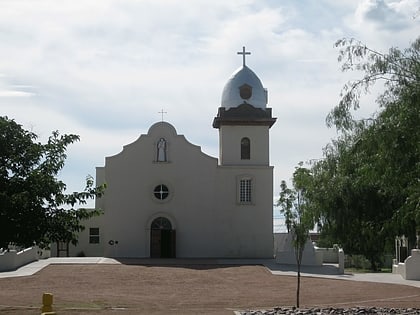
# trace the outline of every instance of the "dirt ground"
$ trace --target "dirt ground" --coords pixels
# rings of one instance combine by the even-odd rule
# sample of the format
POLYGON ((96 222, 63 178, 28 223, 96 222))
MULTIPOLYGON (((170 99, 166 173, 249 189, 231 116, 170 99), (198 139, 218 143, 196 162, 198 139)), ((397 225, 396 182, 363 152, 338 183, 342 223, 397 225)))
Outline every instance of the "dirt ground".
MULTIPOLYGON (((294 306, 296 299, 296 277, 272 275, 264 266, 187 265, 173 266, 112 265, 96 264, 94 265, 51 265, 32 276, 0 279, 0 314, 40 314, 42 294, 48 292, 54 295, 54 311, 60 314, 233 314, 233 310, 260 309, 271 308, 277 306, 294 306)), ((301 284, 301 307, 326 306, 344 307, 351 306, 411 307, 420 308, 420 288, 397 285, 303 277, 301 284)))

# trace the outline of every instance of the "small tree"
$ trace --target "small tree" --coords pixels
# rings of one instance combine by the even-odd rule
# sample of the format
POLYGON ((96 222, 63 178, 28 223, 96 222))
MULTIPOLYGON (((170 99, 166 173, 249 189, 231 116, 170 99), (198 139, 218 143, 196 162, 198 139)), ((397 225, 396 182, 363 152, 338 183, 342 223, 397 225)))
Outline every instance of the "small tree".
POLYGON ((292 234, 297 267, 297 279, 296 302, 296 306, 300 308, 300 285, 301 267, 304 249, 309 236, 309 231, 314 227, 313 218, 307 196, 307 186, 310 185, 310 171, 307 169, 302 167, 302 163, 299 163, 299 167, 296 167, 293 177, 293 189, 288 188, 284 179, 281 183, 280 197, 277 204, 280 208, 280 212, 284 215, 288 232, 292 234))

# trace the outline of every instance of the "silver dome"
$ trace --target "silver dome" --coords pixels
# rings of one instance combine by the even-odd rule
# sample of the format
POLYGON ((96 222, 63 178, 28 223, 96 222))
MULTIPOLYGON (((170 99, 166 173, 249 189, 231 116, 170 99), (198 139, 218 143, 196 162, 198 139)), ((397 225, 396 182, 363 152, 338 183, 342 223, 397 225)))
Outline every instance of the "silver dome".
POLYGON ((226 84, 223 90, 222 97, 221 106, 227 109, 238 106, 245 103, 255 107, 265 109, 267 104, 267 90, 263 87, 262 83, 255 73, 251 69, 244 65, 235 72, 226 84))

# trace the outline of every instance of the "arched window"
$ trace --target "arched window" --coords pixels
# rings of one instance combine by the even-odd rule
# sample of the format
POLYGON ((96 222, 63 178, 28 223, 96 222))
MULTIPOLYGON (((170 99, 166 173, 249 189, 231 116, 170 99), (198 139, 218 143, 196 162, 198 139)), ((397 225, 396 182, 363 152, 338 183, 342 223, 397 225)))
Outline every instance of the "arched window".
POLYGON ((159 218, 154 219, 151 225, 151 229, 154 230, 172 230, 172 226, 170 221, 166 218, 162 217, 157 217, 159 218))
POLYGON ((250 158, 250 139, 246 137, 245 137, 241 139, 241 159, 244 160, 249 160, 250 158))

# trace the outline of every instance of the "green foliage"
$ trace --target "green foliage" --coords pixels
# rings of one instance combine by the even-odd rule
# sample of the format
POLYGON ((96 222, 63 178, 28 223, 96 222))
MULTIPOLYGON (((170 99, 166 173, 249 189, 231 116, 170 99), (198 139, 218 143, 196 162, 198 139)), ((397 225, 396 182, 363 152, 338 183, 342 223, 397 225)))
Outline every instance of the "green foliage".
POLYGON ((295 168, 295 171, 293 175, 293 189, 288 188, 286 182, 282 180, 281 185, 280 196, 277 205, 280 209, 280 212, 284 215, 288 233, 292 233, 293 241, 293 246, 295 250, 296 260, 298 270, 297 299, 296 306, 299 307, 300 285, 300 271, 304 249, 309 237, 309 231, 313 228, 314 224, 313 216, 310 203, 308 197, 311 190, 309 187, 312 183, 312 177, 309 169, 302 167, 303 163, 299 163, 299 166, 295 168))
POLYGON ((390 48, 387 54, 381 53, 371 49, 359 41, 352 39, 342 38, 335 43, 335 47, 340 47, 338 61, 342 63, 342 71, 361 71, 365 73, 362 79, 351 81, 345 84, 341 92, 341 99, 339 103, 330 113, 327 117, 327 126, 335 125, 338 130, 345 131, 351 131, 355 126, 355 122, 352 117, 351 109, 356 110, 360 107, 360 98, 362 93, 368 93, 371 86, 380 81, 385 82, 386 92, 379 98, 379 103, 385 106, 388 101, 397 97, 407 89, 414 91, 418 91, 420 87, 420 60, 419 56, 420 46, 420 38, 417 38, 411 46, 403 51, 396 48, 390 48))
POLYGON ((284 216, 286 225, 289 233, 292 233, 293 237, 294 246, 296 253, 297 264, 300 264, 304 247, 309 236, 309 231, 314 227, 313 216, 311 213, 310 204, 308 201, 308 187, 311 183, 311 175, 309 169, 305 168, 304 169, 300 163, 299 167, 296 167, 293 176, 293 188, 288 188, 286 182, 282 179, 281 184, 280 196, 277 205, 284 216))
MULTIPOLYGON (((84 230, 83 221, 95 216, 101 215, 103 211, 96 209, 88 209, 81 208, 77 209, 57 209, 49 214, 48 220, 49 222, 49 228, 45 236, 48 242, 70 242, 74 245, 77 245, 78 239, 78 233, 84 230)), ((92 198, 96 195, 100 196, 104 187, 93 188, 93 178, 89 175, 86 180, 86 189, 82 192, 75 192, 63 198, 66 199, 65 204, 70 204, 73 206, 76 204, 85 204, 87 199, 92 198)))
POLYGON ((34 242, 41 244, 51 241, 68 241, 77 242, 76 232, 84 228, 80 224, 80 220, 99 214, 95 211, 65 209, 69 206, 73 207, 77 204, 85 204, 88 199, 102 194, 105 187, 93 187, 93 179, 88 176, 85 191, 65 194, 66 185, 55 177, 64 166, 67 146, 80 139, 77 135, 60 135, 58 131, 53 132, 46 144, 38 143, 36 134, 23 129, 21 125, 6 117, 0 117, 0 247, 6 247, 10 242, 23 246, 31 246, 34 242))
POLYGON ((343 62, 342 71, 359 70, 364 72, 363 78, 345 85, 342 92, 342 99, 327 117, 327 124, 336 126, 341 133, 338 139, 333 141, 324 148, 324 159, 313 164, 311 170, 312 189, 307 195, 314 213, 318 220, 324 241, 339 241, 347 254, 362 254, 370 260, 373 269, 377 268, 381 256, 386 248, 391 248, 395 235, 410 235, 412 245, 416 232, 420 227, 420 85, 420 37, 404 52, 392 47, 387 54, 379 53, 354 40, 341 40, 336 43, 336 47, 341 47, 339 61, 343 62), (370 87, 380 80, 385 82, 386 91, 377 99, 381 110, 370 119, 359 121, 353 119, 352 111, 359 107, 361 93, 369 91, 370 87))

